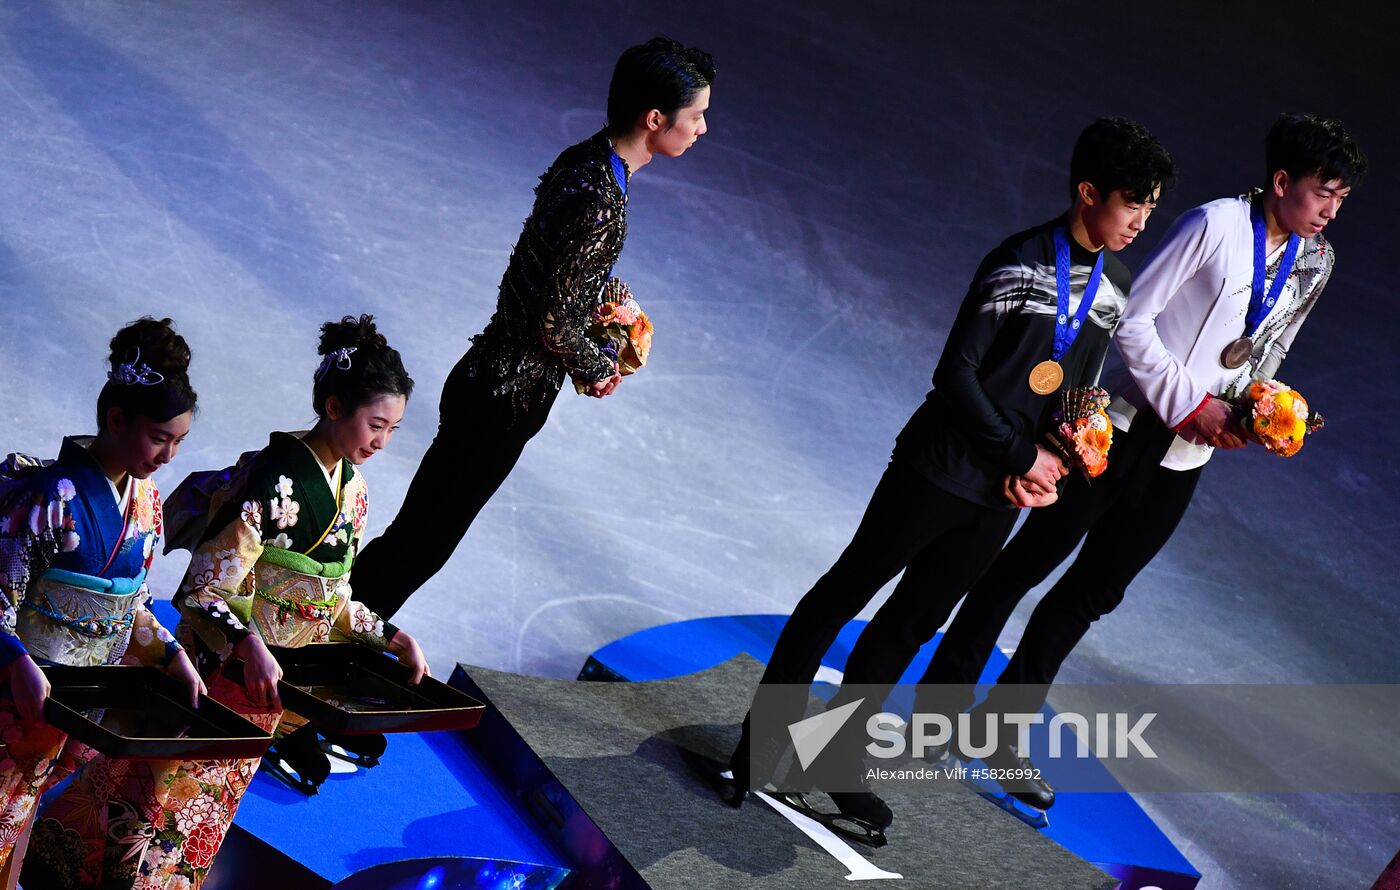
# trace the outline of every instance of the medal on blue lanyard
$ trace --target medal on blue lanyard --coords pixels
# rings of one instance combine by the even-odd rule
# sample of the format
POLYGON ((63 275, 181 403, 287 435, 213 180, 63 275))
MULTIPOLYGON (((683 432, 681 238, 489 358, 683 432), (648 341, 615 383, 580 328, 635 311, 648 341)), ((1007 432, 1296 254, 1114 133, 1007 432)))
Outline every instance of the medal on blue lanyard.
POLYGON ((1250 304, 1246 318, 1245 335, 1230 342, 1222 352, 1221 362, 1224 367, 1234 369, 1244 366, 1253 353, 1254 345, 1252 337, 1277 302, 1293 268, 1301 239, 1296 233, 1290 233, 1287 245, 1272 282, 1266 291, 1265 285, 1266 261, 1266 233, 1262 210, 1262 199, 1254 202, 1251 210, 1254 262, 1250 304))
POLYGON ((1056 227, 1054 234, 1056 257, 1055 269, 1056 273, 1057 303, 1056 324, 1051 359, 1038 364, 1032 369, 1029 379, 1030 388, 1038 395, 1047 395, 1059 389, 1064 379, 1064 372, 1059 360, 1066 354, 1076 338, 1092 307, 1101 279, 1104 261, 1104 249, 1099 251, 1074 318, 1069 317, 1070 283, 1070 248, 1067 231, 1062 227, 1056 227))

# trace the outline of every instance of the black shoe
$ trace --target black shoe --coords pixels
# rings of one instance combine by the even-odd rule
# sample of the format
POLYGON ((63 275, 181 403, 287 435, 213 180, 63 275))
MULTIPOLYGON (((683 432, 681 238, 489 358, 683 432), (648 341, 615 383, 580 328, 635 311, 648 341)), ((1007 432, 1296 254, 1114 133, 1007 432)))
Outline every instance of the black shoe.
POLYGON ((319 747, 327 754, 350 763, 358 767, 369 768, 378 765, 387 747, 386 737, 378 734, 347 735, 323 734, 319 747))
POLYGON ((766 749, 756 758, 751 747, 748 718, 746 717, 739 741, 729 758, 727 770, 719 775, 717 787, 722 799, 736 809, 740 808, 747 797, 754 781, 752 769, 755 764, 762 770, 760 788, 771 789, 778 780, 774 774, 782 752, 776 753, 766 749))
POLYGON ((331 769, 327 755, 320 749, 315 731, 309 726, 305 726, 273 743, 262 759, 261 768, 293 788, 309 796, 317 794, 320 786, 329 776, 331 769))
POLYGON ((693 777, 712 788, 723 802, 736 809, 740 808, 747 793, 747 784, 740 784, 733 774, 721 762, 682 747, 675 749, 693 777))
POLYGON ((858 792, 827 792, 829 796, 843 814, 862 820, 882 830, 892 825, 893 815, 889 807, 880 797, 869 791, 858 792))
POLYGON ((829 795, 841 811, 833 814, 815 810, 802 794, 797 792, 773 792, 772 798, 822 825, 832 832, 852 841, 874 848, 884 847, 888 842, 883 830, 892 822, 892 815, 886 805, 876 796, 867 792, 848 793, 844 795, 829 795), (883 825, 857 814, 854 809, 877 814, 883 809, 883 825), (836 800, 838 796, 844 798, 845 806, 836 800), (852 799, 857 797, 870 799, 858 801, 852 799))
POLYGON ((740 809, 748 795, 747 781, 742 782, 730 772, 726 771, 718 776, 715 782, 715 788, 722 801, 734 809, 740 809))
POLYGON ((748 795, 750 782, 749 763, 750 757, 746 718, 744 729, 739 743, 731 754, 728 768, 719 774, 715 787, 724 802, 735 809, 739 809, 748 795))
POLYGON ((1014 745, 1003 745, 983 759, 987 766, 997 771, 1012 771, 1023 778, 1012 778, 998 779, 998 783, 1007 794, 1024 804, 1042 812, 1051 808, 1055 800, 1055 792, 1028 757, 1017 756, 1014 745))

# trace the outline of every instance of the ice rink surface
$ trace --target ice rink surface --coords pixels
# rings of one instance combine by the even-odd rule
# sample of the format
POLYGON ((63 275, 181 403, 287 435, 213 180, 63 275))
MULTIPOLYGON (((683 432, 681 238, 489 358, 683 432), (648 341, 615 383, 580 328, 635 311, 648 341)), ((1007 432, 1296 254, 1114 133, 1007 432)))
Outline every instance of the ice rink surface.
MULTIPOLYGON (((632 180, 628 244, 618 267, 657 326, 652 363, 602 403, 563 394, 549 423, 443 571, 399 614, 443 674, 456 662, 568 678, 599 645, 654 623, 720 613, 787 612, 848 541, 900 428, 922 398, 954 312, 981 257, 1005 236, 1063 211, 1072 139, 1095 116, 1118 113, 1147 123, 1176 155, 1182 179, 1124 261, 1135 269, 1177 213, 1261 180, 1263 133, 1280 110, 1306 110, 1343 119, 1372 160, 1372 173, 1328 231, 1340 263, 1280 375, 1327 415, 1328 427, 1289 463, 1254 449, 1213 459, 1176 537, 1066 664, 1062 681, 1396 682, 1398 532, 1395 241, 1400 137, 1393 102, 1397 7, 1201 3, 1108 9, 1089 4, 719 3, 86 2, 4 1, 0 19, 0 450, 54 454, 62 435, 89 431, 109 337, 140 314, 172 315, 192 345, 201 412, 184 450, 157 479, 169 491, 188 471, 226 465, 273 430, 308 427, 317 325, 344 313, 374 312, 420 387, 390 449, 367 465, 374 532, 388 523, 435 428, 440 383, 494 308, 495 290, 539 174, 562 148, 601 127, 609 69, 620 49, 660 32, 713 51, 719 68, 707 136, 681 160, 658 159, 632 180)), ((1366 887, 1400 844, 1400 804, 1395 796, 1199 795, 1140 798, 1215 889, 1366 887)), ((187 561, 183 553, 157 562, 152 587, 168 597, 187 561)), ((1002 641, 1014 645, 1035 597, 1030 597, 1002 641)))

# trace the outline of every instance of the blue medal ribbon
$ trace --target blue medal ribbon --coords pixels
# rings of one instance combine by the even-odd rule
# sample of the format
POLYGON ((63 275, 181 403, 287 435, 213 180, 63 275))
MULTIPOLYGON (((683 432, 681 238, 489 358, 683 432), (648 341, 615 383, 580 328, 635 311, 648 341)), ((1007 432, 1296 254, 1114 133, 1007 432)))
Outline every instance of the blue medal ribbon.
POLYGON ((1253 232, 1254 262, 1250 304, 1246 318, 1245 337, 1252 338, 1257 329, 1275 305, 1293 268, 1301 239, 1296 233, 1290 233, 1288 243, 1272 283, 1266 292, 1265 285, 1266 265, 1266 229, 1262 211, 1262 200, 1255 200, 1251 208, 1251 221, 1253 232))
POLYGON ((1067 231, 1062 227, 1055 227, 1054 234, 1056 257, 1057 310, 1052 360, 1058 362, 1072 345, 1091 309, 1100 283, 1104 261, 1104 250, 1099 251, 1083 296, 1073 319, 1069 318, 1070 283, 1070 248, 1067 231))
POLYGON ((627 195, 628 187, 625 164, 618 154, 614 151, 611 155, 611 165, 615 178, 624 197, 627 195))

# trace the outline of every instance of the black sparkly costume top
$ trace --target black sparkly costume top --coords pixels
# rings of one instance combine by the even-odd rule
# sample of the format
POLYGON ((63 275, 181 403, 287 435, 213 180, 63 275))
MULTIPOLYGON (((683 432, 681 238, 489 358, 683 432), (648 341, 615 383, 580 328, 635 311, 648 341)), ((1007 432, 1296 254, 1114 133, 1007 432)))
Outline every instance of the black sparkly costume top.
POLYGON ((473 376, 490 384, 493 394, 509 396, 518 410, 530 407, 561 386, 565 374, 586 385, 605 380, 615 373, 615 364, 587 335, 593 312, 622 248, 626 231, 626 197, 613 172, 612 148, 604 130, 564 151, 540 178, 533 207, 514 248, 500 286, 497 308, 483 332, 475 336, 465 359, 473 376))

